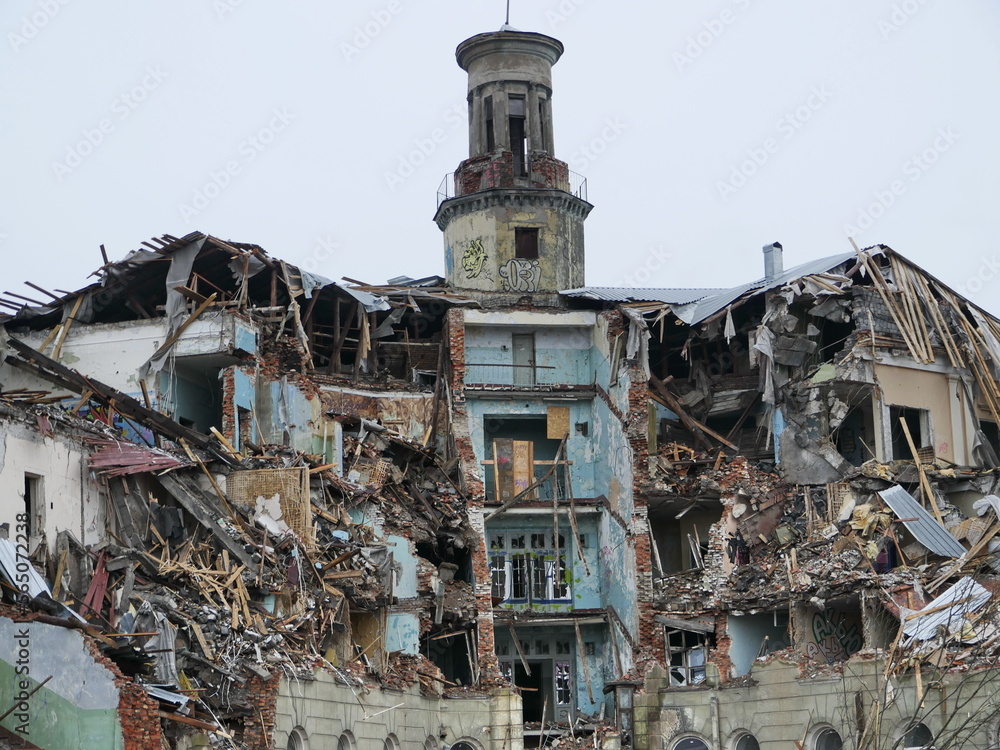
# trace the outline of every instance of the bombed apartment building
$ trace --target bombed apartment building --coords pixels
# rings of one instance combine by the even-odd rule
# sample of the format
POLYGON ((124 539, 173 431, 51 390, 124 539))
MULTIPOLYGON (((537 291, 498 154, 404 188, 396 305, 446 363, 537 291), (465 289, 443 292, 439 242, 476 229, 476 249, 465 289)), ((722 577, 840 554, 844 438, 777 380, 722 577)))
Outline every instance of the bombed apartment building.
POLYGON ((765 278, 728 290, 656 290, 580 289, 565 295, 627 310, 643 322, 644 341, 637 364, 648 378, 648 470, 641 487, 652 537, 653 619, 660 628, 649 648, 658 658, 637 667, 633 743, 642 748, 842 748, 993 747, 998 740, 996 603, 997 459, 999 321, 887 247, 878 246, 783 269, 781 244, 765 246, 765 278))
POLYGON ((622 289, 584 285, 584 225, 590 211, 586 181, 555 156, 551 70, 564 51, 557 39, 505 28, 459 44, 456 61, 468 74, 470 154, 442 184, 434 219, 444 236, 444 275, 371 284, 309 274, 258 247, 198 233, 154 238, 119 261, 104 257, 93 284, 74 291, 47 289, 43 279, 0 297, 0 631, 14 649, 0 658, 0 745, 32 747, 402 750, 518 750, 542 746, 642 750, 904 748, 990 748, 1000 741, 996 553, 1000 547, 1000 321, 891 249, 875 245, 785 268, 779 242, 764 247, 764 278, 733 288, 622 289))
POLYGON ((25 691, 3 694, 21 707, 0 721, 7 735, 39 747, 70 747, 73 735, 101 747, 199 747, 265 747, 294 742, 399 743, 492 745, 482 727, 509 724, 509 689, 479 690, 481 619, 474 589, 474 567, 486 561, 447 447, 448 424, 443 327, 448 311, 473 302, 440 288, 439 279, 408 280, 374 291, 310 276, 254 247, 196 234, 161 238, 119 262, 104 263, 93 285, 68 294, 36 288, 2 328, 2 513, 8 538, 0 540, 7 606, 0 621, 8 634, 25 634, 21 660, 4 661, 5 686, 21 683, 25 691))

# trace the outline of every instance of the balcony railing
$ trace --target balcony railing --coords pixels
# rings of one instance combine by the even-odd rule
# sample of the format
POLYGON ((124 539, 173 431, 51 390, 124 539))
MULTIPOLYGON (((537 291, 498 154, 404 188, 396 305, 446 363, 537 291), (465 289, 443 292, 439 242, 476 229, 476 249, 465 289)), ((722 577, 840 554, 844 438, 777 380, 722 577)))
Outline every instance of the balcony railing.
MULTIPOLYGON (((436 207, 439 208, 444 201, 449 200, 458 196, 455 177, 455 173, 450 173, 445 175, 440 184, 437 193, 437 203, 436 207)), ((568 171, 569 187, 569 192, 574 196, 582 200, 588 201, 588 193, 587 178, 582 175, 572 171, 568 171)))
POLYGON ((552 385, 560 384, 555 376, 557 368, 549 366, 531 365, 497 364, 466 364, 465 384, 486 386, 491 385, 523 386, 552 385))

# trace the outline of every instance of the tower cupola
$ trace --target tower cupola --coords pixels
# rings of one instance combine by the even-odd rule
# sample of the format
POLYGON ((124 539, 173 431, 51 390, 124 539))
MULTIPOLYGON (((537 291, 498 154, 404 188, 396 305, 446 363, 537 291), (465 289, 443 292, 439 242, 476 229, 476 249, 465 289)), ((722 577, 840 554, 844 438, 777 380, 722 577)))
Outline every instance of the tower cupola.
POLYGON ((552 114, 552 67, 563 54, 563 44, 546 35, 516 31, 506 26, 502 31, 477 35, 461 43, 455 52, 458 63, 468 74, 469 156, 442 185, 435 220, 444 233, 446 277, 454 287, 487 292, 543 293, 584 286, 583 222, 593 207, 586 201, 586 182, 570 172, 566 163, 554 157, 554 132, 552 114))

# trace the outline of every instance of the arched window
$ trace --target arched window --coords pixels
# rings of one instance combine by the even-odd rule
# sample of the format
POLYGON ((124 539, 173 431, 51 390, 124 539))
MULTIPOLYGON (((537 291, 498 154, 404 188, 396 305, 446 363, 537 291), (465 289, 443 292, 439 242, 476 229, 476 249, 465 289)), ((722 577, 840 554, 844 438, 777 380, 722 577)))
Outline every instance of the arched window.
POLYGON ((432 736, 428 736, 424 743, 424 750, 438 750, 441 746, 440 741, 436 738, 432 736))
POLYGON ((466 740, 459 740, 450 746, 450 750, 480 750, 480 748, 475 744, 466 740))
POLYGON ((398 740, 394 734, 389 734, 384 741, 383 750, 400 750, 400 745, 398 740))
POLYGON ((829 727, 824 727, 817 732, 812 750, 841 750, 843 745, 841 737, 837 731, 829 727))
POLYGON ((745 732, 738 736, 736 740, 732 745, 732 750, 760 750, 759 744, 755 737, 749 733, 745 732))
POLYGON ((338 739, 337 750, 356 750, 356 743, 353 734, 349 731, 345 731, 338 739))
POLYGON ((904 750, 933 750, 933 743, 934 739, 933 735, 927 726, 922 723, 917 723, 906 731, 903 742, 904 750))
POLYGON ((673 746, 673 750, 709 750, 709 747, 707 743, 701 739, 696 737, 687 737, 682 739, 673 746))
POLYGON ((309 750, 308 738, 305 730, 300 727, 296 727, 292 731, 289 736, 287 744, 287 750, 309 750))

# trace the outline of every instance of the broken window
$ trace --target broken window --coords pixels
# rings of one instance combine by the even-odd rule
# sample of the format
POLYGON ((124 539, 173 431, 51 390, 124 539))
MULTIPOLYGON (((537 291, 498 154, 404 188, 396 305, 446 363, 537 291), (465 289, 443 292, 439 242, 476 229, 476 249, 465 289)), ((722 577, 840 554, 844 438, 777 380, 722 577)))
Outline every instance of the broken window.
POLYGON ((889 410, 892 453, 892 460, 912 460, 913 456, 900 420, 904 420, 915 447, 920 448, 933 445, 933 441, 931 436, 929 411, 925 409, 914 408, 902 406, 890 406, 889 410))
POLYGON ((555 553, 555 540, 553 534, 530 534, 532 552, 524 552, 525 535, 494 534, 490 538, 491 591, 492 596, 503 601, 536 603, 541 602, 565 600, 570 598, 570 588, 568 580, 566 538, 560 533, 558 560, 555 553))
POLYGON ((526 123, 526 113, 525 100, 523 96, 510 96, 508 100, 508 114, 511 149, 513 156, 514 175, 519 176, 527 176, 526 123))
POLYGON ((707 638, 705 634, 681 630, 666 630, 666 635, 670 681, 671 686, 687 686, 699 684, 705 681, 706 673, 707 638))
POLYGON ((536 228, 515 228, 515 257, 525 259, 536 259, 540 256, 538 250, 539 230, 536 228))
POLYGON ((556 696, 556 703, 559 705, 567 705, 571 703, 572 699, 572 685, 570 667, 569 662, 561 661, 556 661, 555 666, 556 696))

